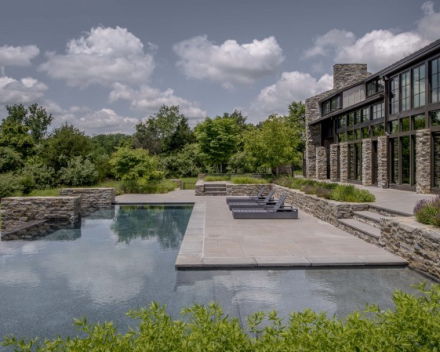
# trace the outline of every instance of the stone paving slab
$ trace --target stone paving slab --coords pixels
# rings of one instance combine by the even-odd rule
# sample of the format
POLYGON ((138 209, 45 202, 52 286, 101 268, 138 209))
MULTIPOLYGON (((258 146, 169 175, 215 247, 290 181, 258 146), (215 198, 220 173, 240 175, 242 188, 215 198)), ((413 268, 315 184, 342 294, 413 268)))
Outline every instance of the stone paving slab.
POLYGON ((194 269, 272 267, 290 267, 294 268, 317 267, 365 266, 402 266, 408 264, 405 260, 380 248, 368 243, 302 211, 299 212, 299 220, 287 219, 233 219, 223 196, 209 197, 195 197, 194 191, 175 191, 167 194, 143 195, 128 195, 118 196, 116 201, 126 203, 157 203, 190 202, 195 204, 175 265, 179 269, 194 269))

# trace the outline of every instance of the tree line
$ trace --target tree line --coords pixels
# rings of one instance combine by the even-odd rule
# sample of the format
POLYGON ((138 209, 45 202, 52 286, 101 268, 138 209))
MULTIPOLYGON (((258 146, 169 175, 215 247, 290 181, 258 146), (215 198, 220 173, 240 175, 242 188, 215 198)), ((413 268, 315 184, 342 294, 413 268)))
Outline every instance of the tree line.
POLYGON ((289 113, 285 116, 271 115, 264 121, 255 126, 247 122, 247 118, 238 110, 212 118, 208 117, 191 129, 185 116, 180 111, 178 106, 162 106, 157 113, 138 123, 132 135, 118 134, 87 136, 79 129, 67 122, 49 132, 54 117, 46 112, 45 108, 34 104, 27 107, 21 104, 6 106, 7 116, 0 124, 0 185, 8 182, 17 185, 24 192, 34 189, 52 188, 59 185, 74 186, 92 185, 106 179, 134 180, 141 179, 145 181, 174 177, 191 177, 201 173, 234 173, 277 172, 279 166, 291 165, 296 169, 301 168, 304 148, 304 103, 294 101, 289 107, 289 113))

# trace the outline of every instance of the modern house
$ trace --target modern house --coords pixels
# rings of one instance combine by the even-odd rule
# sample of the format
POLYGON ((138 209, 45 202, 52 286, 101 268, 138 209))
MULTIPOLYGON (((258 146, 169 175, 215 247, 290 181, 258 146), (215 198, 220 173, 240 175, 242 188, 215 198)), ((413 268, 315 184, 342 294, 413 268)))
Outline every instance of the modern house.
POLYGON ((440 193, 440 39, 386 68, 374 74, 367 73, 367 64, 335 64, 333 73, 334 89, 306 99, 306 173, 307 177, 360 184, 385 188, 397 188, 417 191, 417 193, 440 193))

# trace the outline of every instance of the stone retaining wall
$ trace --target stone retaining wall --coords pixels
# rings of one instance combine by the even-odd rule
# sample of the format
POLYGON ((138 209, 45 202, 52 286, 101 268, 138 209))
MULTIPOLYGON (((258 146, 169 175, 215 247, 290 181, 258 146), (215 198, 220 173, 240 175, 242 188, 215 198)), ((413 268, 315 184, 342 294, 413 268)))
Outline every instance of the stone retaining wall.
POLYGON ((17 226, 23 225, 27 222, 37 220, 44 220, 74 224, 78 222, 80 218, 81 206, 81 197, 9 197, 7 198, 2 198, 1 207, 2 230, 6 230, 11 229, 17 226))
POLYGON ((81 201, 81 208, 88 208, 86 209, 94 208, 98 208, 111 206, 115 201, 115 188, 64 188, 59 191, 59 195, 63 197, 80 197, 81 201))
POLYGON ((316 175, 317 179, 324 180, 322 179, 327 179, 327 155, 326 148, 324 147, 316 147, 316 175))
POLYGON ((440 230, 432 226, 422 224, 418 222, 412 217, 403 217, 401 218, 385 218, 381 219, 381 242, 387 250, 402 257, 408 261, 410 266, 438 280, 440 279, 440 230))
POLYGON ((204 182, 203 178, 200 178, 201 176, 200 174, 199 177, 198 181, 196 182, 195 189, 195 196, 204 196, 204 182))
POLYGON ((270 184, 265 185, 261 184, 227 184, 226 186, 226 190, 227 196, 252 196, 257 194, 263 186, 266 186, 266 190, 265 194, 270 190, 272 189, 272 185, 270 184))

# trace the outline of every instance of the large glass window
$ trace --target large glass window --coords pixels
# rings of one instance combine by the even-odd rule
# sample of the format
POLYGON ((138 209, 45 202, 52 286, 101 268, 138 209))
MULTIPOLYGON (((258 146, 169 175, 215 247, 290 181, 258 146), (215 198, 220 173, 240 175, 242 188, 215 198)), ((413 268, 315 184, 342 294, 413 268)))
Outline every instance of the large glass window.
POLYGON ((374 80, 367 83, 367 97, 369 97, 384 90, 383 80, 378 78, 374 79, 374 80))
POLYGON ((431 61, 431 103, 435 103, 440 102, 440 58, 431 61))
POLYGON ((410 117, 406 117, 401 119, 401 132, 406 132, 410 131, 411 126, 410 125, 410 117))
POLYGON ((339 108, 339 96, 335 96, 337 97, 333 97, 330 102, 331 102, 331 110, 333 111, 339 108))
POLYGON ((392 138, 394 139, 390 139, 390 143, 391 163, 391 183, 397 184, 399 181, 398 177, 399 175, 399 161, 398 142, 398 138, 392 138))
POLYGON ((337 121, 337 128, 342 128, 346 126, 346 115, 339 117, 337 121))
POLYGON ((395 121, 391 121, 389 122, 390 130, 390 134, 395 134, 399 133, 399 121, 397 120, 393 120, 395 121))
POLYGON ((329 113, 330 111, 330 101, 327 101, 322 104, 322 114, 324 115, 329 113))
POLYGON ((369 133, 369 129, 368 127, 364 127, 363 129, 362 127, 362 132, 363 138, 368 138, 370 137, 369 133))
POLYGON ((411 107, 410 101, 411 91, 411 84, 410 75, 409 71, 408 71, 400 75, 401 87, 401 101, 402 99, 401 106, 401 111, 409 110, 411 107))
POLYGON ((369 121, 370 119, 370 107, 362 109, 362 121, 369 121))
POLYGON ((413 107, 415 108, 426 105, 425 104, 425 65, 422 65, 412 70, 413 76, 413 107))
POLYGON ((348 114, 348 126, 353 126, 354 124, 354 113, 352 112, 348 114))
POLYGON ((332 98, 327 100, 322 103, 322 115, 324 115, 336 110, 339 109, 339 95, 336 96, 332 98))
POLYGON ((390 103, 390 113, 393 114, 399 112, 399 82, 398 77, 396 77, 390 80, 390 98, 391 96, 390 103))
POLYGON ((354 112, 354 120, 355 122, 353 123, 357 124, 361 123, 361 112, 362 111, 358 110, 354 112))
POLYGON ((440 110, 436 110, 438 111, 432 111, 429 113, 431 126, 439 126, 440 124, 440 110))
POLYGON ((347 138, 346 140, 346 135, 345 133, 341 133, 339 134, 338 135, 338 141, 341 142, 346 142, 347 138))
POLYGON ((380 103, 372 106, 372 119, 378 119, 384 117, 384 103, 380 103))
POLYGON ((424 129, 425 127, 425 114, 421 114, 413 116, 413 126, 414 130, 424 129))
POLYGON ((384 126, 383 124, 379 124, 377 125, 373 125, 372 127, 373 135, 374 137, 381 136, 385 135, 385 131, 384 126))
POLYGON ((411 171, 410 166, 410 160, 411 156, 410 151, 411 145, 409 136, 406 136, 401 138, 402 158, 402 184, 410 184, 411 175, 410 172, 411 171))
POLYGON ((365 98, 365 90, 364 85, 359 85, 357 86, 352 88, 348 90, 343 92, 343 108, 356 104, 364 100, 365 98))

